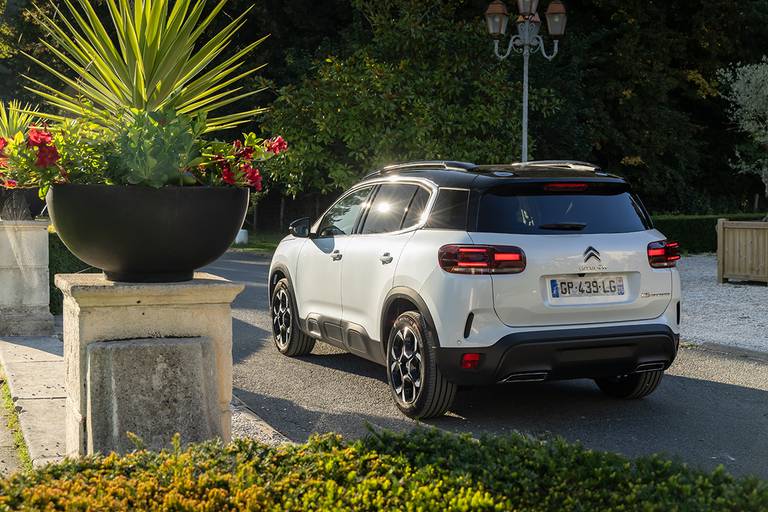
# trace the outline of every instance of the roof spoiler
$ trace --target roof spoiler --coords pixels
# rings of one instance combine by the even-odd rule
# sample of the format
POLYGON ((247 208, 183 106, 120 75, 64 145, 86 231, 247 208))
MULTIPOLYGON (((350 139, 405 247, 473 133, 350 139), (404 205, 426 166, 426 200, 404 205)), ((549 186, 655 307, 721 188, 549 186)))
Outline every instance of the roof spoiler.
POLYGON ((588 162, 565 160, 543 160, 539 161, 517 162, 509 165, 512 167, 525 167, 534 168, 538 167, 547 168, 560 168, 578 171, 602 172, 600 166, 588 162))

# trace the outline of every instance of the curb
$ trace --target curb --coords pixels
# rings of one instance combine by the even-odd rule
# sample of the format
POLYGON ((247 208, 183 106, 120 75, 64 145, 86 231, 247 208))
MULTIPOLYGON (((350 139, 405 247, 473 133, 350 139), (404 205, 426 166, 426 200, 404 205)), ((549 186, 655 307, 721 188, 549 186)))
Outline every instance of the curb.
POLYGON ((63 460, 65 447, 64 432, 66 395, 63 387, 65 373, 63 357, 63 343, 57 337, 9 337, 0 340, 0 363, 3 367, 12 399, 16 409, 22 433, 33 467, 38 467, 63 460))
POLYGON ((288 443, 293 444, 287 437, 275 429, 260 417, 237 396, 233 394, 232 404, 231 408, 233 413, 232 422, 232 436, 233 440, 239 438, 253 438, 264 444, 274 446, 288 443))
POLYGON ((764 363, 768 363, 768 352, 759 351, 743 348, 709 342, 698 343, 687 341, 682 341, 681 346, 688 349, 692 349, 710 352, 726 356, 748 359, 764 363))

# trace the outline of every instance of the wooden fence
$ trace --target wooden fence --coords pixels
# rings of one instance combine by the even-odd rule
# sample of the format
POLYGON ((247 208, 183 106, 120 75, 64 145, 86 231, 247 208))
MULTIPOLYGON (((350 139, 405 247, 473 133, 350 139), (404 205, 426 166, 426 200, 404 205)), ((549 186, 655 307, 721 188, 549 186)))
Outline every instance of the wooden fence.
POLYGON ((730 279, 739 280, 768 282, 768 222, 729 221, 725 219, 718 219, 717 228, 717 257, 718 263, 717 274, 718 282, 726 282, 730 279))

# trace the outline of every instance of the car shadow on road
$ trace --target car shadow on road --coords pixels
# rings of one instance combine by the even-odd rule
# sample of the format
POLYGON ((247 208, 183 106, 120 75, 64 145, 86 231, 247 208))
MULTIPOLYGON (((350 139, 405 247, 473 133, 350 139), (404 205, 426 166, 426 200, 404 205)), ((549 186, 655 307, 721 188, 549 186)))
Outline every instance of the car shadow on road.
POLYGON ((323 353, 319 354, 314 352, 301 360, 330 369, 339 370, 359 376, 377 380, 387 385, 386 367, 347 352, 333 353, 323 353))
POLYGON ((237 364, 243 361, 253 354, 257 353, 263 349, 268 340, 271 340, 271 332, 249 323, 233 317, 233 339, 237 341, 233 345, 233 362, 237 364))
POLYGON ((311 435, 332 432, 339 433, 348 438, 358 438, 367 435, 371 429, 385 429, 393 431, 407 431, 421 424, 404 416, 386 416, 374 415, 353 411, 331 411, 315 410, 304 407, 290 400, 253 392, 236 387, 232 392, 259 416, 291 441, 298 442, 306 442, 311 435))
MULTIPOLYGON (((604 395, 588 380, 478 387, 460 390, 448 415, 420 423, 453 432, 482 436, 486 434, 503 434, 517 431, 536 436, 559 436, 595 449, 619 452, 632 457, 659 453, 709 471, 721 464, 729 471, 738 475, 754 474, 766 479, 768 474, 768 391, 692 378, 667 375, 658 391, 642 400, 615 400, 604 395)), ((345 404, 346 410, 311 410, 311 397, 300 404, 274 396, 253 393, 240 389, 235 392, 270 424, 294 441, 305 441, 311 433, 334 431, 348 437, 365 436, 369 426, 404 432, 420 424, 399 414, 391 402, 378 404, 368 403, 356 410, 345 404)), ((357 371, 366 376, 381 379, 383 372, 376 364, 345 358, 340 354, 305 358, 316 364, 347 371, 357 371)))

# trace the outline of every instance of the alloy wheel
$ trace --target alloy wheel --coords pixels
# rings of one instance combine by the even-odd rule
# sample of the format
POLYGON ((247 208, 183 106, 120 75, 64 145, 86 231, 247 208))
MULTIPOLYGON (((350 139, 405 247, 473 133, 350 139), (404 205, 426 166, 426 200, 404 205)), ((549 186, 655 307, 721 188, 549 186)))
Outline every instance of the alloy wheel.
POLYGON ((276 343, 281 350, 285 350, 291 338, 292 324, 292 315, 290 297, 284 288, 278 291, 273 300, 272 309, 273 333, 276 343))
POLYGON ((391 376, 391 384, 399 400, 408 405, 413 404, 418 398, 421 390, 424 377, 424 370, 422 362, 422 342, 420 336, 409 327, 404 325, 396 334, 390 345, 389 360, 389 369, 391 376))

